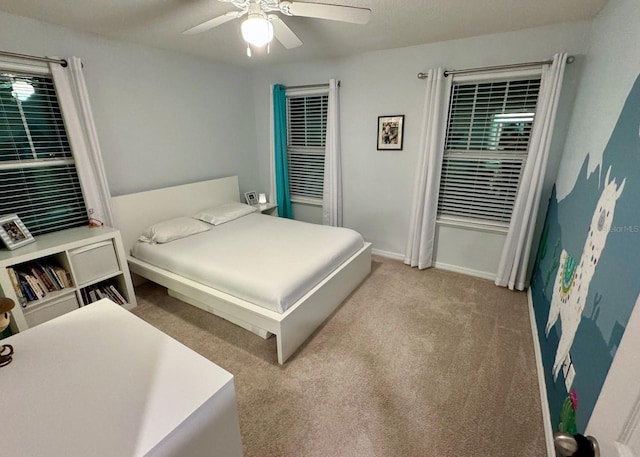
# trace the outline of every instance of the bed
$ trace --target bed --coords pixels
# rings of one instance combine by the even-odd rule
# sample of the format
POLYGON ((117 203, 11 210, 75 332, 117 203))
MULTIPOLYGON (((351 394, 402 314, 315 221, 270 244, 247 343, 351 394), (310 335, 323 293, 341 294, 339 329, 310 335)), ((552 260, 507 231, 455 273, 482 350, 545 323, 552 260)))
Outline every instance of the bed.
POLYGON ((274 333, 277 341, 278 363, 283 364, 333 312, 371 271, 371 244, 364 242, 356 232, 297 222, 254 213, 215 227, 209 231, 164 244, 136 243, 137 238, 149 225, 180 216, 190 216, 205 208, 228 202, 239 202, 239 193, 237 176, 223 178, 116 197, 112 198, 116 221, 128 254, 128 263, 132 272, 166 287, 169 294, 185 302, 218 315, 263 336, 274 333), (334 253, 324 248, 326 232, 336 232, 342 235, 336 242, 343 247, 334 253), (299 253, 301 244, 309 244, 310 248, 303 256, 299 253), (296 249, 286 249, 289 242, 298 243, 296 249), (231 274, 239 264, 243 269, 231 274))

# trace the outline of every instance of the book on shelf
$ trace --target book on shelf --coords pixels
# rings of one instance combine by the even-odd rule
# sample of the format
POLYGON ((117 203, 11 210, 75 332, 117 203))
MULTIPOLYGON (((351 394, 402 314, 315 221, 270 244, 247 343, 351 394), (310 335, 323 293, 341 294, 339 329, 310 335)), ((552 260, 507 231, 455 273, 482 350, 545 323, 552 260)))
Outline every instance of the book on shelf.
POLYGON ((87 289, 86 288, 80 290, 82 301, 83 304, 89 304, 90 302, 87 289))
POLYGON ((48 294, 72 286, 70 275, 65 269, 61 267, 52 259, 42 259, 38 262, 31 262, 7 267, 7 272, 12 284, 17 297, 23 307, 27 306, 29 302, 36 301, 43 298, 48 294))
POLYGON ((14 269, 11 267, 7 267, 7 273, 9 277, 13 287, 16 293, 16 295, 21 306, 25 307, 28 299, 23 291, 22 287, 20 284, 20 280, 14 269))
POLYGON ((56 290, 60 290, 64 288, 65 287, 64 285, 56 275, 53 270, 54 269, 50 266, 45 266, 44 265, 43 270, 46 275, 51 283, 53 284, 56 289, 56 290))
POLYGON ((43 298, 46 294, 46 293, 43 287, 36 278, 29 274, 24 274, 24 276, 27 282, 36 296, 39 298, 43 298))
MULTIPOLYGON (((25 278, 21 277, 20 278, 20 286, 25 295, 27 302, 35 301, 39 299, 38 298, 33 291, 28 283, 25 278)), ((26 301, 23 305, 23 307, 26 307, 26 301)))
POLYGON ((47 292, 52 292, 56 290, 56 289, 44 272, 39 266, 34 265, 31 268, 32 277, 36 280, 41 288, 47 292))
POLYGON ((53 266, 52 268, 53 272, 58 279, 61 283, 63 288, 66 287, 73 287, 73 284, 71 278, 70 273, 65 270, 62 268, 57 266, 53 266))
POLYGON ((122 304, 110 288, 112 286, 105 288, 104 291, 107 297, 108 298, 112 301, 119 304, 122 304))
POLYGON ((114 285, 110 285, 109 288, 112 292, 115 295, 116 299, 115 301, 122 305, 127 303, 127 301, 120 293, 114 285))
POLYGON ((120 305, 123 305, 127 303, 122 294, 120 293, 115 285, 109 282, 104 282, 98 284, 86 287, 81 290, 82 299, 85 304, 89 304, 101 299, 107 298, 120 305))

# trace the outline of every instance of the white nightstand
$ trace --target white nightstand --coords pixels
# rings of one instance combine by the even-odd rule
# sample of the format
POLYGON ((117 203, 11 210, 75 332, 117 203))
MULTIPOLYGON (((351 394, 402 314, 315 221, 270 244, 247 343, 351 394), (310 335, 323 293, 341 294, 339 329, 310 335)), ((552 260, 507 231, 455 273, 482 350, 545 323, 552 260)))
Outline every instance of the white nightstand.
POLYGON ((269 203, 256 204, 252 206, 254 206, 263 214, 275 216, 277 216, 277 211, 278 205, 275 203, 267 202, 269 203))

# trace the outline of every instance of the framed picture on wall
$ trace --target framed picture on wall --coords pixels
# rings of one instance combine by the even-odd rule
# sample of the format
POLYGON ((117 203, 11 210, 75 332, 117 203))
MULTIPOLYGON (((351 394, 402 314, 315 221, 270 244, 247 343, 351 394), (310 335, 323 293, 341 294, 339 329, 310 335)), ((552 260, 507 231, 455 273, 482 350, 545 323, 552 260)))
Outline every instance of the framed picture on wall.
POLYGON ((377 135, 377 150, 402 150, 403 146, 404 115, 396 115, 392 116, 378 116, 377 135))
POLYGON ((9 215, 0 217, 0 237, 5 246, 9 249, 12 250, 35 241, 34 238, 24 224, 16 214, 9 215))

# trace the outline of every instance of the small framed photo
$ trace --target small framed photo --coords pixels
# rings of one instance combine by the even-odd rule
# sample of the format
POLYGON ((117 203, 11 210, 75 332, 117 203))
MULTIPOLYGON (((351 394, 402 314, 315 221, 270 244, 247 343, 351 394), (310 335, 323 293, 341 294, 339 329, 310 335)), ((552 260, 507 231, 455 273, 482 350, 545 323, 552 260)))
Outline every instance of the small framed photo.
POLYGON ((403 146, 404 115, 396 115, 392 116, 378 116, 377 137, 377 150, 402 150, 403 146))
POLYGON ((0 237, 5 245, 9 250, 12 250, 35 241, 35 240, 25 225, 20 219, 17 214, 13 214, 0 217, 0 237))
POLYGON ((254 205, 258 203, 258 200, 256 192, 252 191, 250 192, 245 192, 244 196, 245 194, 246 203, 250 205, 254 205))

